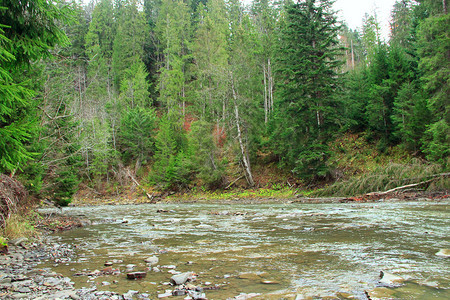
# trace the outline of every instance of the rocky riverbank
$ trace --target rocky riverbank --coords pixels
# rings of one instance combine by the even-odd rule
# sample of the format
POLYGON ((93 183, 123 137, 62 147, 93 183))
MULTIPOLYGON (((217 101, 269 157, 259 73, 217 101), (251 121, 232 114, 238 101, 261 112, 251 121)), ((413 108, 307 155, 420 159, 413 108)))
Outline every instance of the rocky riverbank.
MULTIPOLYGON (((124 294, 119 294, 114 292, 102 291, 98 291, 95 287, 75 289, 74 284, 71 279, 55 272, 48 268, 39 268, 39 263, 45 261, 49 261, 53 264, 65 264, 75 259, 77 246, 61 243, 49 236, 45 236, 36 241, 31 241, 26 238, 21 238, 13 240, 9 242, 7 252, 0 255, 0 299, 39 299, 43 300, 58 299, 84 299, 88 300, 101 299, 133 299, 133 296, 139 299, 149 299, 147 294, 140 294, 136 291, 130 291, 124 294)), ((47 230, 53 232, 53 228, 47 230)))
POLYGON ((0 299, 79 299, 70 279, 62 276, 54 272, 48 268, 40 269, 38 267, 39 262, 46 260, 51 260, 57 263, 64 263, 70 261, 75 254, 75 250, 73 246, 66 244, 59 244, 46 237, 37 242, 31 242, 25 238, 20 238, 9 242, 8 247, 8 253, 4 254, 0 256, 0 299))

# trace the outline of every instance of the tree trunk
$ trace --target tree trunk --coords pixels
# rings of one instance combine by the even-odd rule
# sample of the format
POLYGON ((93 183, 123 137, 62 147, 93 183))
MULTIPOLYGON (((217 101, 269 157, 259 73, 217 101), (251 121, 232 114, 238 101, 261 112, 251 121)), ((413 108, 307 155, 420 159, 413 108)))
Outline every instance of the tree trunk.
POLYGON ((247 180, 248 183, 251 187, 255 185, 254 182, 253 177, 251 172, 250 163, 246 154, 246 152, 242 137, 242 134, 239 121, 239 111, 237 103, 237 95, 234 84, 233 74, 231 72, 231 81, 233 96, 235 110, 236 128, 237 126, 238 135, 238 139, 240 147, 242 158, 247 180))
POLYGON ((352 69, 354 69, 355 65, 354 59, 354 55, 353 42, 351 39, 351 55, 352 65, 352 69))
POLYGON ((265 120, 266 125, 268 121, 268 96, 267 79, 267 74, 266 70, 265 63, 263 65, 264 89, 264 104, 265 120))
POLYGON ((271 70, 271 62, 269 57, 268 62, 268 70, 269 87, 268 86, 269 90, 268 92, 269 96, 269 108, 273 113, 273 87, 274 83, 271 70))

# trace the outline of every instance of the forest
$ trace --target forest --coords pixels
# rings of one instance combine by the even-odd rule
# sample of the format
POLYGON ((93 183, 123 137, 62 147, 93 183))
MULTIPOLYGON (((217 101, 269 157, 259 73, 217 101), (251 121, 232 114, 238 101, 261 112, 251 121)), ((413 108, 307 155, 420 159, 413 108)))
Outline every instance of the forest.
POLYGON ((398 0, 392 9, 389 41, 382 39, 376 13, 366 14, 357 30, 349 28, 333 9, 331 0, 278 1, 256 0, 245 6, 238 0, 98 0, 85 4, 79 1, 2 0, 0 6, 0 172, 21 181, 33 196, 67 205, 79 189, 92 190, 99 194, 120 194, 135 183, 148 195, 156 191, 186 192, 200 190, 220 190, 237 187, 250 188, 275 187, 275 182, 288 186, 328 184, 367 174, 394 165, 403 172, 398 176, 387 173, 386 178, 396 177, 392 187, 424 180, 449 171, 449 131, 450 22, 446 1, 420 0, 398 0))

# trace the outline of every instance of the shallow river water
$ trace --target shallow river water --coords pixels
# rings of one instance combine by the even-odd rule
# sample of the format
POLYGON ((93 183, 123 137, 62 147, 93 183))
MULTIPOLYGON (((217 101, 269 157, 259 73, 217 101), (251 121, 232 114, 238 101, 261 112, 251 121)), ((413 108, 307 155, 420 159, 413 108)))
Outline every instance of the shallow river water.
POLYGON ((449 229, 449 201, 435 202, 388 202, 345 204, 302 204, 298 203, 250 204, 169 204, 85 207, 63 208, 67 214, 84 215, 95 224, 58 234, 56 238, 63 242, 79 245, 78 255, 74 261, 51 266, 55 271, 72 278, 76 288, 97 285, 98 290, 108 290, 122 293, 131 290, 149 293, 152 300, 169 287, 163 284, 170 281, 169 265, 176 266, 175 270, 183 272, 192 271, 199 275, 194 285, 206 286, 221 285, 221 289, 206 291, 207 299, 225 299, 244 293, 261 293, 260 299, 294 299, 298 295, 320 299, 325 297, 366 299, 365 291, 373 290, 377 285, 380 271, 384 271, 404 277, 405 286, 388 290, 389 297, 400 299, 450 299, 450 260, 434 255, 441 249, 450 248, 449 229), (161 272, 148 271, 147 277, 141 280, 131 281, 126 279, 125 265, 136 264, 135 271, 145 271, 147 266, 143 259, 153 255, 158 257, 161 272), (119 276, 101 276, 94 278, 86 276, 72 276, 76 273, 103 269, 105 261, 123 260, 112 267, 122 269, 119 276), (102 286, 105 281, 112 284, 102 286))

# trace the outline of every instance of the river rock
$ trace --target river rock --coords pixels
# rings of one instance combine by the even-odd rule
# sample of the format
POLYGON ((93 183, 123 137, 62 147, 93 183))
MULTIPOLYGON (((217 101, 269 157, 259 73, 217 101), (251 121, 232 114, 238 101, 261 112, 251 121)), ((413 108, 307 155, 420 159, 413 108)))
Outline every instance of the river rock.
POLYGON ((240 300, 246 300, 252 298, 257 297, 261 295, 260 293, 248 293, 250 294, 243 293, 239 294, 241 295, 236 296, 233 298, 231 299, 240 300))
POLYGON ((133 280, 136 279, 141 279, 146 277, 146 273, 144 272, 133 272, 131 273, 127 273, 127 279, 133 280))
POLYGON ((159 262, 159 258, 155 256, 150 256, 152 257, 149 257, 143 260, 148 264, 153 265, 154 265, 158 263, 159 262))
POLYGON ((123 299, 126 300, 132 300, 134 295, 138 294, 140 292, 133 290, 129 290, 128 292, 122 295, 123 299))
POLYGON ((205 293, 198 292, 194 291, 188 291, 190 297, 195 300, 207 300, 205 293))
POLYGON ((183 289, 177 289, 172 292, 172 296, 183 296, 187 294, 187 291, 183 289))
POLYGON ((15 290, 16 292, 25 293, 30 293, 31 291, 32 290, 28 287, 21 287, 15 290))
POLYGON ((440 249, 435 255, 437 256, 446 258, 450 257, 450 249, 440 249))
POLYGON ((47 278, 46 278, 44 282, 44 286, 56 286, 60 284, 62 282, 59 279, 51 277, 47 278))
POLYGON ((8 243, 15 245, 16 246, 17 246, 23 243, 28 242, 28 238, 22 237, 20 238, 14 239, 8 243))
POLYGON ((166 290, 165 293, 162 294, 158 294, 158 298, 160 298, 171 297, 172 295, 172 290, 166 290))
POLYGON ((133 264, 130 264, 126 265, 126 270, 129 271, 133 270, 133 269, 137 266, 133 264))
POLYGON ((380 278, 379 282, 383 285, 390 287, 397 287, 403 285, 404 279, 401 277, 387 272, 381 271, 380 274, 380 278))
POLYGON ((187 272, 172 276, 170 280, 172 284, 177 285, 181 285, 187 282, 187 281, 191 281, 195 279, 195 276, 193 272, 187 272))

